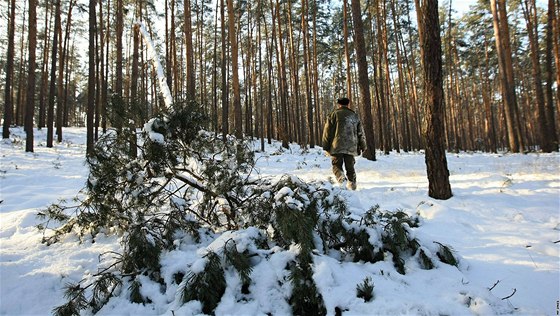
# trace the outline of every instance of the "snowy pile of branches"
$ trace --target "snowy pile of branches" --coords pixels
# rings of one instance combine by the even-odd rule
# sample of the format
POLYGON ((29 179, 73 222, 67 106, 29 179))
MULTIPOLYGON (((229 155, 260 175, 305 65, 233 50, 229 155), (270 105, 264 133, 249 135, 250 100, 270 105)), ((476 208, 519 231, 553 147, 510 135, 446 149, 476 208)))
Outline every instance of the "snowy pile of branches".
MULTIPOLYGON (((409 263, 429 270, 443 263, 457 266, 458 261, 447 246, 431 242, 426 244, 416 238, 414 231, 419 226, 419 218, 400 211, 394 212, 382 211, 376 206, 359 216, 350 212, 346 202, 330 183, 306 183, 294 176, 287 175, 276 180, 259 176, 255 171, 255 158, 247 143, 233 138, 222 139, 203 130, 206 118, 195 103, 175 105, 146 124, 138 142, 130 142, 132 131, 109 131, 98 141, 93 155, 88 158, 90 172, 87 185, 73 202, 55 204, 38 214, 45 220, 42 226, 45 244, 60 242, 67 233, 93 239, 99 233, 120 236, 121 252, 105 256, 98 274, 85 276, 82 281, 67 286, 67 302, 53 311, 59 315, 78 314, 82 311, 97 312, 114 297, 125 298, 135 303, 152 304, 156 299, 149 289, 157 288, 160 294, 170 299, 177 308, 195 302, 202 313, 213 314, 225 292, 233 293, 238 301, 251 301, 251 293, 264 287, 276 294, 275 299, 284 301, 284 305, 292 314, 323 315, 327 313, 322 296, 313 279, 314 263, 318 256, 329 256, 341 262, 369 262, 390 261, 398 273, 405 274, 409 263), (253 278, 252 271, 266 268, 274 275, 274 284, 262 285, 263 280, 253 278), (180 259, 172 265, 162 263, 173 254, 180 259)), ((374 287, 371 279, 366 278, 356 289, 356 296, 368 301, 374 298, 374 287)), ((270 310, 274 314, 286 311, 270 310)))

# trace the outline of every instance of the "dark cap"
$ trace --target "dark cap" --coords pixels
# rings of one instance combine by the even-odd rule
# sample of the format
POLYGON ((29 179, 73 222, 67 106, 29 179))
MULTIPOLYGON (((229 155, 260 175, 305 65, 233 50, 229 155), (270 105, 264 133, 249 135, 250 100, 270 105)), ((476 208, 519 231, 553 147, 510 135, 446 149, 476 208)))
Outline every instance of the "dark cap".
POLYGON ((337 101, 337 103, 341 105, 346 106, 350 103, 350 100, 348 98, 344 97, 343 98, 339 98, 337 101))

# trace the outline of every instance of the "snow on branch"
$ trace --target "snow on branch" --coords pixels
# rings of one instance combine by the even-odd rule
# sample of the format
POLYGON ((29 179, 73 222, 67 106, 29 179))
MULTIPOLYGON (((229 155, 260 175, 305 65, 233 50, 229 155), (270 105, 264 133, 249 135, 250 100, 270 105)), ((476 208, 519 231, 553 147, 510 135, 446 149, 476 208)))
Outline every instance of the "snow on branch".
POLYGON ((173 102, 170 90, 167 84, 166 78, 164 74, 163 68, 160 62, 156 51, 155 46, 142 22, 137 22, 139 29, 145 40, 147 46, 149 58, 150 58, 152 62, 154 67, 156 68, 160 89, 163 96, 166 107, 170 108, 173 102))

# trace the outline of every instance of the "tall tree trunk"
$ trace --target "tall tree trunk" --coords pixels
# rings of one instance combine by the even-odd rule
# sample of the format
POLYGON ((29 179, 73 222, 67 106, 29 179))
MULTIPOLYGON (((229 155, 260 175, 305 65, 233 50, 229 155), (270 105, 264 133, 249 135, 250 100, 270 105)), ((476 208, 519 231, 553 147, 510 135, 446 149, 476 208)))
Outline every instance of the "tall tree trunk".
MULTIPOLYGON (((554 33, 553 40, 554 54, 556 73, 556 78, 557 88, 560 83, 560 15, 556 14, 555 13, 555 17, 553 21, 553 35, 554 33)), ((556 90, 556 107, 557 111, 560 111, 560 90, 558 87, 556 90)), ((558 12, 560 9, 560 0, 554 0, 555 7, 554 12, 558 12)), ((551 111, 550 116, 555 123, 559 122, 558 121, 554 113, 553 109, 548 109, 551 111)))
POLYGON ((222 109, 222 135, 224 143, 229 132, 229 112, 228 95, 228 91, 227 78, 228 76, 226 68, 227 56, 226 28, 225 21, 225 5, 224 0, 220 0, 220 7, 221 29, 221 79, 222 84, 221 89, 222 93, 221 97, 222 109))
POLYGON ((50 16, 52 21, 53 11, 50 4, 49 6, 49 0, 45 0, 45 18, 44 23, 45 23, 43 55, 42 62, 41 76, 39 98, 38 102, 39 104, 39 112, 37 125, 39 130, 46 126, 46 113, 45 100, 49 91, 47 91, 48 87, 49 73, 48 67, 49 62, 49 51, 51 43, 50 33, 52 29, 49 18, 50 16))
POLYGON ((516 117, 516 111, 517 105, 515 91, 515 83, 513 79, 513 67, 511 59, 511 49, 509 49, 509 30, 505 5, 505 0, 491 0, 491 7, 493 18, 494 31, 500 71, 500 81, 502 90, 502 94, 504 105, 508 139, 511 152, 519 152, 523 150, 519 137, 519 128, 516 117))
MULTIPOLYGON (((265 107, 264 96, 265 98, 264 88, 265 86, 263 77, 264 75, 264 71, 262 71, 264 63, 262 53, 262 45, 259 44, 262 43, 262 26, 261 28, 263 17, 263 5, 261 0, 257 0, 257 39, 258 59, 259 70, 258 73, 258 80, 260 89, 258 105, 260 114, 258 119, 259 123, 260 141, 260 148, 263 153, 265 150, 265 114, 265 107)), ((271 80, 269 77, 267 81, 271 80)), ((266 33, 265 36, 266 39, 266 33)))
MULTIPOLYGON (((545 105, 546 123, 548 128, 546 136, 550 138, 552 145, 552 150, 557 151, 559 150, 558 138, 554 108, 553 88, 554 82, 554 73, 552 61, 554 52, 559 53, 558 50, 560 31, 558 27, 558 17, 556 14, 556 10, 555 0, 548 0, 548 14, 546 30, 546 51, 545 60, 546 82, 546 87, 545 91, 546 97, 546 107, 545 105)), ((557 85, 560 84, 560 55, 556 69, 557 81, 556 79, 557 85)), ((560 88, 557 87, 557 104, 560 108, 560 88)))
POLYGON ((345 53, 346 71, 346 96, 352 101, 352 89, 351 70, 350 51, 349 44, 350 36, 348 31, 348 27, 349 21, 347 14, 348 0, 343 0, 343 26, 344 48, 345 53))
POLYGON ((426 147, 425 160, 427 168, 427 174, 429 182, 429 196, 436 199, 449 199, 452 195, 449 179, 449 173, 447 165, 444 142, 444 104, 442 63, 442 54, 439 19, 438 14, 438 0, 424 0, 420 8, 421 14, 419 25, 424 35, 421 42, 422 62, 424 71, 426 107, 426 147))
POLYGON ((535 0, 522 0, 522 7, 526 22, 531 53, 531 58, 533 73, 533 79, 535 86, 537 109, 538 132, 537 130, 540 147, 543 152, 551 152, 553 148, 552 138, 548 134, 549 129, 547 125, 545 106, 545 98, 542 83, 542 74, 541 70, 538 37, 538 26, 537 9, 535 0))
MULTIPOLYGON (((105 119, 105 104, 107 101, 107 84, 106 69, 107 65, 105 61, 105 44, 106 38, 105 27, 103 17, 103 6, 100 2, 99 9, 99 49, 99 57, 100 69, 99 73, 100 89, 100 99, 98 104, 99 112, 99 120, 96 124, 96 132, 98 132, 98 127, 102 127, 102 131, 105 132, 105 130, 103 127, 103 123, 105 119), (101 126, 97 126, 98 124, 101 126)), ((96 141, 98 138, 97 134, 95 137, 96 141)))
POLYGON ((26 103, 25 119, 26 141, 26 152, 33 152, 34 150, 33 125, 35 105, 35 79, 36 57, 37 31, 37 12, 36 14, 37 5, 36 0, 29 0, 29 16, 28 41, 29 45, 28 66, 28 75, 26 103))
POLYGON ((364 128, 364 132, 366 137, 367 149, 363 154, 363 157, 369 160, 376 161, 375 150, 375 143, 372 113, 371 98, 369 87, 368 66, 367 67, 366 50, 363 28, 362 16, 360 4, 360 0, 351 0, 352 15, 355 37, 355 44, 358 72, 358 81, 361 101, 360 103, 361 107, 360 112, 361 120, 364 128))
POLYGON ((321 124, 320 124, 322 116, 321 115, 322 102, 320 101, 319 92, 319 82, 318 65, 317 32, 317 1, 314 1, 313 18, 313 51, 311 61, 312 61, 313 85, 313 95, 315 102, 316 107, 315 110, 315 134, 316 138, 315 142, 320 144, 321 130, 321 124))
POLYGON ((71 0, 68 7, 64 39, 64 42, 62 42, 62 27, 60 30, 60 34, 59 38, 60 42, 59 49, 59 68, 57 88, 57 92, 58 96, 57 100, 56 123, 56 129, 57 141, 60 142, 62 141, 62 128, 64 125, 64 109, 66 106, 67 100, 65 92, 64 80, 65 74, 65 63, 67 62, 68 48, 70 34, 72 22, 72 11, 75 4, 75 0, 71 0))
POLYGON ((387 29, 386 1, 381 1, 377 0, 376 9, 376 13, 378 21, 377 25, 378 29, 377 37, 379 52, 379 59, 380 91, 382 92, 380 99, 384 114, 383 127, 383 146, 384 154, 388 155, 393 148, 393 118, 394 112, 392 108, 391 71, 389 68, 388 51, 389 51, 387 29))
MULTIPOLYGON (((172 87, 170 84, 170 89, 172 89, 175 98, 173 99, 177 100, 180 92, 180 82, 179 69, 182 67, 179 67, 179 62, 177 58, 177 42, 176 37, 174 33, 176 23, 175 22, 175 10, 176 2, 175 0, 171 0, 171 30, 173 30, 173 33, 171 37, 171 49, 172 79, 172 87)), ((219 4, 217 1, 217 5, 219 4)))
POLYGON ((195 100, 196 94, 195 70, 194 68, 194 57, 192 35, 191 7, 190 0, 185 0, 184 11, 184 26, 185 38, 186 60, 186 70, 187 98, 195 100))
MULTIPOLYGON (((172 91, 174 90, 172 84, 172 52, 171 54, 172 46, 172 38, 174 37, 174 24, 169 22, 170 20, 169 6, 170 7, 168 0, 165 0, 164 3, 165 31, 165 72, 167 84, 172 91), (170 23, 172 28, 173 32, 169 31, 170 27, 170 23)), ((174 8, 172 5, 171 9, 173 12, 174 8)))
MULTIPOLYGON (((18 85, 16 97, 15 121, 15 125, 20 126, 25 124, 24 120, 25 106, 26 108, 25 99, 25 79, 26 79, 24 75, 25 67, 21 66, 18 72, 18 85)), ((24 65, 25 61, 23 60, 27 57, 24 42, 26 29, 25 24, 27 20, 26 9, 27 1, 25 1, 22 15, 23 17, 20 40, 20 48, 19 65, 24 65)))
POLYGON ((95 58, 96 54, 95 50, 96 26, 96 14, 95 10, 96 0, 89 0, 89 37, 88 60, 88 65, 89 69, 88 74, 88 91, 86 121, 87 136, 86 143, 86 155, 92 155, 94 147, 94 120, 95 98, 95 88, 96 80, 95 76, 96 72, 95 58))
POLYGON ((264 23, 265 33, 265 38, 271 39, 266 43, 267 51, 268 51, 267 58, 267 90, 267 143, 270 144, 272 143, 273 133, 274 128, 273 125, 273 101, 272 97, 273 91, 273 79, 272 75, 273 63, 273 56, 275 44, 275 20, 274 7, 271 0, 271 10, 272 24, 271 36, 268 36, 269 32, 268 31, 267 23, 264 23))
POLYGON ((123 33, 123 0, 116 0, 116 41, 115 48, 116 52, 115 61, 115 86, 113 100, 113 112, 116 116, 114 118, 116 130, 121 130, 123 126, 124 113, 123 86, 123 45, 122 41, 123 33), (115 109, 115 102, 117 107, 115 109))
POLYGON ((243 138, 242 117, 242 112, 240 94, 240 90, 238 62, 238 52, 237 33, 235 27, 235 22, 236 18, 233 4, 233 0, 227 0, 228 16, 228 31, 231 48, 231 60, 232 74, 233 96, 234 124, 234 135, 239 139, 243 138))
POLYGON ((276 0, 276 9, 277 35, 275 38, 278 44, 276 45, 277 55, 277 66, 279 74, 279 90, 278 92, 280 96, 280 114, 278 118, 279 122, 277 125, 282 143, 282 147, 289 148, 289 132, 287 102, 288 104, 288 88, 286 70, 285 54, 284 50, 282 25, 280 11, 280 4, 279 0, 276 0))
POLYGON ((393 24, 396 31, 395 51, 397 60, 397 67, 399 95, 398 104, 400 104, 401 114, 401 130, 397 135, 402 135, 403 143, 402 145, 405 152, 411 151, 411 146, 410 142, 411 140, 408 115, 408 111, 405 109, 405 105, 408 103, 404 100, 408 99, 406 96, 404 80, 405 76, 403 68, 403 60, 401 50, 402 33, 400 32, 401 28, 398 18, 395 6, 395 1, 393 0, 390 3, 393 20, 393 24))
POLYGON ((15 36, 15 7, 16 5, 15 0, 12 0, 10 4, 10 11, 8 27, 8 47, 6 59, 6 74, 4 96, 4 101, 3 134, 3 138, 9 138, 9 127, 11 126, 13 117, 12 81, 14 72, 14 60, 15 42, 14 44, 15 36))
POLYGON ((378 110, 380 134, 379 132, 381 146, 385 154, 389 154, 391 147, 390 131, 391 121, 391 116, 388 105, 389 93, 389 83, 386 81, 389 75, 386 67, 388 62, 386 57, 387 53, 386 36, 384 29, 385 17, 383 12, 380 8, 380 6, 384 5, 384 1, 376 0, 374 2, 377 30, 376 34, 378 50, 377 74, 376 78, 378 83, 376 89, 378 101, 378 110))
POLYGON ((315 139, 313 119, 313 111, 312 94, 311 83, 312 73, 310 69, 311 65, 310 49, 309 44, 308 19, 308 15, 309 7, 308 0, 302 0, 302 25, 303 47, 303 57, 305 85, 305 90, 307 110, 307 139, 303 141, 309 145, 311 149, 315 147, 315 139))
MULTIPOLYGON (((105 70, 104 75, 102 96, 101 113, 101 123, 102 131, 106 133, 107 125, 107 106, 109 102, 108 94, 109 86, 109 75, 110 65, 109 61, 110 49, 109 51, 111 34, 110 23, 111 19, 107 17, 106 31, 105 38, 105 70)), ((111 17, 111 0, 107 0, 107 11, 106 15, 111 17)), ((99 5, 102 7, 102 4, 99 5)))
POLYGON ((485 110, 485 132, 488 144, 488 150, 493 153, 497 153, 497 144, 496 135, 495 120, 494 115, 491 104, 492 103, 491 92, 492 90, 490 86, 489 79, 490 78, 489 71, 489 51, 487 43, 485 46, 485 59, 483 71, 481 71, 481 82, 482 86, 481 88, 482 94, 485 110))
POLYGON ((217 33, 218 31, 219 1, 216 1, 215 6, 216 4, 215 11, 216 13, 214 17, 213 42, 212 65, 212 88, 211 88, 214 93, 212 93, 212 101, 211 124, 211 131, 212 129, 217 137, 219 131, 218 116, 218 106, 217 83, 217 72, 218 66, 217 64, 218 60, 217 56, 218 52, 218 37, 217 33))
POLYGON ((47 116, 47 147, 51 148, 53 147, 54 129, 53 131, 55 99, 62 97, 60 95, 56 96, 56 80, 57 60, 59 49, 59 36, 61 32, 61 19, 60 0, 54 0, 55 10, 55 24, 53 34, 53 38, 51 58, 50 80, 47 116))
MULTIPOLYGON (((305 122, 300 112, 302 108, 300 105, 299 58, 299 53, 295 43, 294 36, 293 23, 287 23, 288 42, 289 64, 289 70, 291 81, 291 94, 292 98, 291 103, 295 106, 289 106, 290 114, 290 141, 292 141, 292 136, 295 136, 295 141, 301 145, 302 133, 304 129, 305 122)), ((292 16, 292 0, 287 1, 287 13, 288 21, 293 21, 292 16)))

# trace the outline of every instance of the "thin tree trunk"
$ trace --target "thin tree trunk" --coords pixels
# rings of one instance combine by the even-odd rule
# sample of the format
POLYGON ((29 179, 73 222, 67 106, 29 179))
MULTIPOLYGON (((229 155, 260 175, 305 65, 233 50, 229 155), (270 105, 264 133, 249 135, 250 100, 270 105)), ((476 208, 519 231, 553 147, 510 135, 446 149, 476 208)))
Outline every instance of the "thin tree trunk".
POLYGON ((227 0, 228 16, 228 31, 231 48, 231 60, 232 74, 233 96, 234 124, 234 135, 239 139, 243 138, 242 118, 242 114, 240 94, 240 87, 238 70, 238 45, 236 35, 237 33, 235 27, 235 13, 233 4, 233 0, 227 0))
POLYGON ((344 47, 346 67, 346 96, 352 101, 352 92, 351 67, 349 41, 350 37, 349 35, 348 28, 349 20, 347 16, 347 11, 348 3, 347 5, 348 0, 343 0, 343 27, 344 47))
POLYGON ((3 134, 3 138, 9 138, 10 133, 9 128, 11 126, 13 118, 13 109, 12 86, 12 82, 14 71, 15 32, 15 7, 16 5, 15 0, 12 0, 10 4, 10 13, 8 27, 8 47, 6 59, 6 75, 4 95, 4 101, 3 134))
POLYGON ((95 86, 96 82, 95 73, 95 40, 96 34, 95 30, 96 26, 96 15, 95 10, 96 0, 89 0, 89 38, 88 61, 89 70, 88 73, 88 90, 86 126, 87 131, 86 148, 86 155, 90 156, 93 154, 94 144, 94 120, 95 98, 95 86))
POLYGON ((221 33, 222 44, 221 53, 221 71, 222 85, 221 89, 222 93, 221 97, 222 107, 222 134, 223 140, 225 143, 229 130, 229 117, 228 93, 227 78, 226 65, 227 58, 226 47, 226 39, 225 12, 225 5, 224 0, 220 0, 221 33))
MULTIPOLYGON (((503 20, 504 16, 500 12, 497 1, 501 0, 491 0, 491 7, 493 18, 494 32, 498 57, 500 73, 500 81, 502 90, 502 94, 505 112, 505 116, 507 128, 507 132, 509 147, 512 152, 518 152, 521 150, 519 144, 518 136, 516 132, 516 128, 515 109, 516 105, 515 96, 515 91, 513 86, 510 86, 514 83, 510 79, 508 67, 512 67, 511 63, 508 64, 507 57, 508 52, 505 46, 505 41, 509 42, 509 33, 504 33, 504 30, 507 30, 507 14, 505 20, 503 20), (506 24, 505 28, 502 24, 506 24)), ((500 6, 505 5, 505 1, 499 3, 500 6)), ((509 56, 509 60, 511 61, 511 56, 509 56)), ((502 9, 505 13, 505 8, 502 9)))
POLYGON ((537 109, 538 130, 533 131, 538 133, 539 142, 542 152, 551 152, 553 149, 553 145, 551 137, 548 134, 549 129, 547 125, 545 106, 545 97, 542 84, 542 76, 539 53, 538 32, 537 26, 539 22, 537 16, 537 9, 535 0, 522 0, 522 7, 526 22, 531 53, 531 58, 533 73, 533 79, 535 86, 537 109))
POLYGON ((279 90, 278 92, 280 96, 280 114, 278 118, 279 122, 277 125, 282 143, 282 147, 289 148, 288 113, 287 109, 288 87, 286 75, 285 58, 283 39, 283 35, 280 16, 280 5, 279 0, 276 0, 276 11, 277 33, 276 40, 278 44, 276 45, 277 53, 277 66, 279 74, 279 90))
MULTIPOLYGON (((556 126, 557 122, 555 118, 554 109, 553 86, 554 84, 553 65, 552 61, 554 53, 558 54, 558 38, 560 35, 560 31, 558 28, 558 17, 556 14, 555 0, 548 0, 548 16, 546 30, 546 46, 545 65, 546 87, 545 91, 546 99, 545 111, 546 119, 546 123, 548 128, 546 137, 549 137, 552 144, 552 151, 559 151, 557 130, 556 126)), ((560 69, 558 63, 556 69, 557 81, 557 85, 560 84, 560 69)), ((557 87, 557 103, 560 107, 560 88, 557 87)))
POLYGON ((36 11, 37 5, 36 0, 29 0, 29 24, 28 33, 29 31, 28 39, 29 45, 28 52, 29 50, 28 61, 28 75, 26 103, 25 121, 26 139, 26 152, 33 152, 34 150, 33 126, 35 103, 35 79, 37 32, 37 16, 36 11))
POLYGON ((187 98, 195 100, 196 92, 195 72, 194 65, 194 56, 192 38, 191 6, 190 0, 185 0, 184 9, 184 27, 185 37, 186 59, 186 70, 187 98))
POLYGON ((123 126, 124 110, 119 107, 124 107, 123 102, 123 45, 122 41, 123 31, 123 0, 116 0, 116 41, 115 48, 116 52, 115 69, 115 85, 113 101, 113 113, 117 115, 114 118, 116 130, 121 130, 123 126), (115 108, 115 103, 117 103, 117 108, 115 108), (116 96, 117 100, 114 100, 116 96))
POLYGON ((49 53, 51 41, 50 33, 52 29, 49 17, 51 17, 51 21, 54 14, 50 4, 49 6, 49 0, 46 0, 45 7, 45 32, 42 64, 40 89, 39 98, 39 106, 38 129, 42 129, 46 124, 46 114, 45 99, 47 98, 49 81, 49 71, 48 67, 49 63, 49 53))
POLYGON ((304 67, 305 89, 306 100, 307 110, 307 138, 303 141, 309 145, 311 149, 315 147, 315 139, 313 119, 313 110, 312 95, 311 82, 312 74, 310 69, 311 65, 311 61, 309 45, 308 19, 308 15, 309 7, 308 0, 302 0, 302 22, 303 44, 303 59, 304 67))
POLYGON ((492 101, 491 94, 492 96, 492 90, 490 86, 489 79, 490 78, 489 71, 489 53, 488 46, 486 43, 485 50, 485 55, 484 72, 482 74, 482 85, 481 90, 485 109, 486 117, 485 128, 486 134, 488 141, 489 150, 494 153, 498 152, 497 151, 497 142, 496 135, 495 120, 491 105, 492 101))
POLYGON ((213 45, 212 68, 212 91, 216 92, 212 94, 212 129, 213 129, 216 137, 219 131, 218 118, 218 105, 217 84, 217 72, 218 66, 217 64, 218 60, 217 56, 218 50, 218 38, 217 34, 218 28, 218 17, 219 3, 217 0, 216 2, 214 22, 214 32, 213 37, 214 41, 213 45))
MULTIPOLYGON (((110 69, 109 57, 110 49, 109 51, 110 45, 111 32, 110 25, 110 18, 107 18, 106 31, 105 38, 105 63, 104 82, 102 94, 101 115, 101 125, 103 133, 105 133, 107 128, 107 104, 109 103, 108 92, 109 69, 110 69)), ((111 1, 109 0, 107 2, 107 16, 110 16, 111 1)))
POLYGON ((390 129, 391 121, 388 103, 389 93, 388 89, 389 85, 387 82, 388 75, 386 69, 387 61, 385 57, 387 52, 387 47, 383 38, 387 36, 384 33, 383 26, 385 23, 384 15, 380 8, 383 2, 385 1, 375 0, 374 5, 377 30, 376 35, 378 51, 378 61, 376 65, 378 71, 376 76, 377 80, 377 89, 376 93, 378 100, 379 132, 381 146, 385 154, 389 154, 391 148, 390 129))
POLYGON ((57 100, 56 123, 56 127, 57 141, 60 142, 62 141, 62 128, 64 125, 64 108, 65 108, 67 99, 66 98, 64 82, 65 72, 65 64, 67 61, 68 49, 68 45, 70 33, 72 22, 72 12, 75 1, 71 0, 69 4, 66 22, 64 41, 62 43, 62 28, 60 29, 59 66, 58 83, 57 92, 58 96, 57 100))
MULTIPOLYGON (((47 147, 51 148, 53 147, 54 129, 53 131, 54 115, 55 99, 57 99, 56 90, 56 80, 57 60, 59 49, 59 36, 61 32, 61 19, 60 0, 54 0, 55 10, 55 24, 53 34, 53 40, 52 47, 51 60, 50 79, 48 104, 47 115, 47 147)), ((59 94, 58 98, 61 96, 59 94)))
POLYGON ((267 60, 267 142, 269 145, 272 143, 273 133, 274 128, 273 125, 273 103, 272 96, 273 92, 272 83, 273 79, 272 75, 273 63, 273 56, 275 44, 275 18, 274 7, 271 0, 271 12, 272 24, 271 37, 268 36, 269 32, 268 31, 267 23, 264 23, 265 34, 265 38, 270 38, 270 41, 267 41, 267 53, 268 51, 267 60))
MULTIPOLYGON (((24 118, 26 104, 25 103, 25 78, 23 74, 25 70, 25 67, 20 67, 17 78, 18 78, 18 87, 16 96, 15 125, 20 126, 25 125, 24 118)), ((29 3, 25 0, 22 14, 23 18, 21 31, 20 50, 19 65, 24 65, 24 59, 28 57, 26 54, 27 50, 25 49, 26 45, 24 43, 26 29, 25 24, 27 20, 27 11, 25 6, 29 3)))
MULTIPOLYGON (((107 64, 105 62, 105 40, 106 42, 105 27, 103 17, 103 6, 101 3, 99 6, 99 40, 100 44, 98 50, 99 48, 99 57, 100 69, 99 73, 100 89, 100 99, 98 104, 99 114, 99 120, 98 124, 101 126, 104 133, 105 131, 103 128, 103 123, 105 114, 104 110, 107 99, 107 94, 106 90, 107 86, 107 79, 105 75, 106 71, 107 64)), ((95 137, 96 141, 98 138, 98 134, 95 137)), ((96 132, 98 127, 96 123, 96 132)))
POLYGON ((258 119, 259 123, 260 143, 260 148, 263 153, 265 149, 265 123, 264 114, 265 110, 264 93, 264 84, 262 66, 264 63, 262 55, 262 45, 259 44, 262 42, 262 30, 261 30, 263 10, 261 0, 257 0, 257 43, 259 43, 258 48, 258 63, 260 71, 258 73, 260 91, 259 96, 259 100, 258 105, 260 110, 259 111, 260 114, 258 119))

